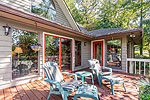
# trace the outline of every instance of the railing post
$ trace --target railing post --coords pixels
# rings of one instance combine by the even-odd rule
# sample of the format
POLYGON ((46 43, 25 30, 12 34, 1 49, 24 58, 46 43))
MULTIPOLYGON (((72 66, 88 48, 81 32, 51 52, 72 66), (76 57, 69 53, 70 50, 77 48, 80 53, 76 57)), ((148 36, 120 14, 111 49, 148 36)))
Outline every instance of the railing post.
POLYGON ((139 75, 141 72, 141 62, 139 60, 139 75))
POLYGON ((146 74, 145 71, 145 61, 144 64, 144 76, 146 74))
POLYGON ((136 60, 135 62, 135 75, 136 73, 136 60))
POLYGON ((128 59, 126 62, 126 73, 128 73, 128 59))
POLYGON ((150 75, 150 61, 149 63, 149 77, 150 75))

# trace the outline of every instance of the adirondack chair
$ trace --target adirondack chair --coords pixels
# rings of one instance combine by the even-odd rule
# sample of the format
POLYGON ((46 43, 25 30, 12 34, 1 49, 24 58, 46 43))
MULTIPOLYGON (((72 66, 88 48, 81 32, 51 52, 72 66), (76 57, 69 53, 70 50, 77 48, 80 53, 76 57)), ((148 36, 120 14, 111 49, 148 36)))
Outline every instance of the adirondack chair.
POLYGON ((90 69, 91 69, 93 74, 96 74, 95 69, 96 68, 102 76, 108 75, 112 75, 112 69, 107 67, 103 67, 105 66, 101 67, 101 65, 100 67, 99 60, 95 59, 92 59, 88 60, 88 61, 90 65, 90 69), (95 67, 95 64, 99 64, 99 66, 95 67), (104 70, 106 71, 103 71, 104 70))
POLYGON ((98 79, 99 83, 99 86, 102 87, 102 79, 105 79, 110 82, 111 87, 112 91, 113 96, 114 95, 114 91, 113 86, 115 84, 123 83, 124 90, 126 91, 126 89, 124 84, 124 80, 122 78, 115 76, 112 75, 112 69, 111 68, 103 67, 103 69, 107 69, 110 71, 108 72, 102 72, 102 70, 100 69, 102 69, 100 65, 98 60, 94 59, 90 60, 89 61, 89 62, 92 67, 93 68, 89 68, 92 69, 92 70, 96 75, 98 79))
POLYGON ((77 78, 76 74, 66 72, 62 73, 60 72, 59 68, 58 68, 56 63, 52 62, 46 62, 43 66, 46 77, 44 80, 45 81, 49 83, 50 84, 50 88, 49 95, 48 94, 47 100, 49 100, 51 94, 61 94, 63 99, 63 100, 67 100, 67 96, 71 93, 75 91, 75 89, 76 89, 80 86, 81 82, 82 81, 78 81, 77 78), (72 81, 65 81, 62 75, 63 74, 73 75, 74 76, 74 80, 72 81))

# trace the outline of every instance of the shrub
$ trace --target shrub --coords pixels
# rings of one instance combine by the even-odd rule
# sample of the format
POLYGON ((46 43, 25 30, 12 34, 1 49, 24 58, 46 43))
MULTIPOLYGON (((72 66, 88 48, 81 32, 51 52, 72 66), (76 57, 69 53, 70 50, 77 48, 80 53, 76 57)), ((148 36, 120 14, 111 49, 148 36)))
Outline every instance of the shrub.
POLYGON ((140 86, 139 90, 140 88, 139 94, 139 98, 143 100, 150 100, 150 80, 149 82, 148 78, 144 78, 146 79, 142 78, 140 81, 140 86))

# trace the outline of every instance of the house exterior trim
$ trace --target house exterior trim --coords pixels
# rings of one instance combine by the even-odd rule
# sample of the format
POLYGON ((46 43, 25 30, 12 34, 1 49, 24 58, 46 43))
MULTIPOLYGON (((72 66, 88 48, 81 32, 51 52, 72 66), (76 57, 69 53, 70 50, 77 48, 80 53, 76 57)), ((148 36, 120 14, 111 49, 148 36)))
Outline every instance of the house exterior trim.
MULTIPOLYGON (((38 17, 31 14, 26 13, 15 9, 13 8, 11 8, 2 4, 0 4, 0 16, 3 17, 13 20, 17 21, 21 18, 25 18, 24 19, 32 21, 33 22, 29 24, 33 24, 35 27, 35 22, 37 25, 37 27, 41 27, 41 23, 42 24, 55 28, 65 31, 68 31, 65 33, 69 32, 69 34, 71 34, 83 36, 88 38, 89 39, 93 39, 94 37, 84 33, 74 30, 68 27, 63 26, 59 24, 57 24, 48 20, 47 20, 43 18, 38 17), (11 18, 10 19, 9 14, 16 17, 19 17, 19 19, 15 18, 17 19, 11 18)), ((23 21, 22 19, 21 21, 23 21)))
POLYGON ((68 20, 68 21, 73 28, 78 31, 80 31, 80 30, 77 25, 71 13, 70 13, 69 9, 66 4, 64 0, 56 0, 63 12, 68 20))

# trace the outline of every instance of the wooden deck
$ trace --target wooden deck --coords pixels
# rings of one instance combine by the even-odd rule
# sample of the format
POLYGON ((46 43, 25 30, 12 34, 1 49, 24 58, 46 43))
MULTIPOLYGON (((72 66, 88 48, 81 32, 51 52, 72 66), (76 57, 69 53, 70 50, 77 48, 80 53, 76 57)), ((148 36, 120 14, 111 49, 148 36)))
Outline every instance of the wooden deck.
MULTIPOLYGON (((42 80, 38 80, 40 81, 36 81, 20 85, 18 85, 14 87, 4 89, 0 90, 0 100, 46 100, 47 96, 48 96, 49 88, 50 88, 48 83, 47 83, 42 80)), ((115 95, 111 95, 111 91, 109 83, 104 80, 103 79, 103 84, 101 89, 98 85, 98 82, 96 78, 94 78, 95 80, 95 84, 98 88, 98 94, 101 100, 138 100, 138 83, 139 77, 135 76, 127 75, 126 73, 126 75, 122 73, 116 73, 118 72, 112 74, 120 77, 124 79, 127 92, 124 91, 122 84, 114 85, 115 95)), ((59 95, 52 95, 50 98, 50 100, 62 100, 62 97, 59 95)), ((90 77, 86 77, 86 81, 89 85, 91 83, 91 79, 90 77)), ((68 98, 68 100, 73 100, 73 97, 75 93, 72 93, 68 98)), ((67 80, 73 79, 72 78, 72 77, 66 75, 66 76, 63 77, 67 80)), ((80 97, 82 98, 78 98, 78 100, 92 100, 90 99, 86 99, 88 98, 80 97)))

